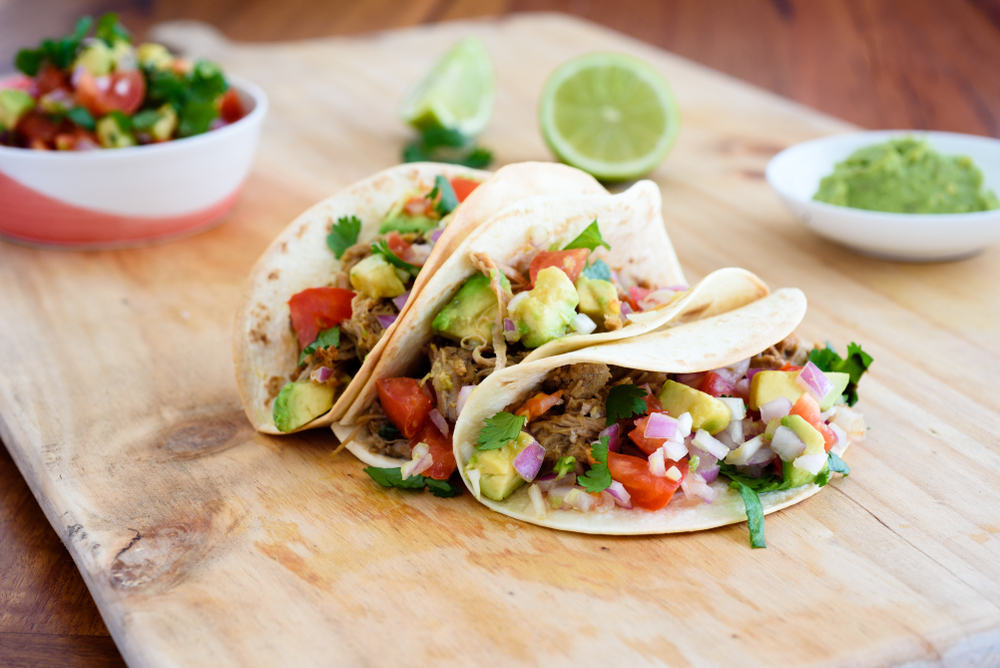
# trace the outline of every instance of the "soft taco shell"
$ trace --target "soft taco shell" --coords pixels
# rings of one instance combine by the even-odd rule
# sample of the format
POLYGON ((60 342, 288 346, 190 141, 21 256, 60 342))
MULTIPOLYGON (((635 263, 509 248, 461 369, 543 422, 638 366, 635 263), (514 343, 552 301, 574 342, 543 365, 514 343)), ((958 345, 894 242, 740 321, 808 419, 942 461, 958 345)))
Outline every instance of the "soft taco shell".
MULTIPOLYGON (((805 315, 806 299, 799 289, 782 289, 769 296, 727 313, 665 329, 649 334, 519 365, 491 375, 470 396, 454 429, 455 454, 464 482, 469 486, 463 467, 473 454, 484 419, 526 400, 554 368, 579 363, 600 363, 628 368, 670 373, 694 373, 732 364, 758 353, 790 335, 805 315)), ((545 518, 537 518, 524 485, 502 503, 483 497, 479 500, 493 510, 523 521, 552 528, 583 533, 615 535, 652 534, 694 531, 745 521, 746 515, 742 498, 723 479, 712 484, 720 494, 712 504, 692 503, 679 494, 664 508, 658 511, 617 508, 606 512, 580 512, 572 510, 549 510, 545 518)), ((802 501, 820 490, 816 484, 759 495, 766 514, 802 501)))

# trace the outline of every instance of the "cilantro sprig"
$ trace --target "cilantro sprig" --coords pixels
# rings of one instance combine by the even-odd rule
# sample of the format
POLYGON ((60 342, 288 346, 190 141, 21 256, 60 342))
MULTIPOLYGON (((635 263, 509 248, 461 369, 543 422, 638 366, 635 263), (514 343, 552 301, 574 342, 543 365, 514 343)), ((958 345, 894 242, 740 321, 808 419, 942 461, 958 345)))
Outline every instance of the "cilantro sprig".
POLYGON ((70 67, 82 42, 90 32, 94 20, 89 16, 84 16, 78 20, 72 33, 58 40, 44 39, 37 49, 21 49, 17 54, 15 60, 15 67, 28 76, 36 76, 46 62, 60 69, 65 69, 70 67))
POLYGON ((612 247, 603 240, 596 218, 582 233, 562 249, 567 250, 583 248, 593 251, 598 247, 602 246, 609 250, 612 247))
POLYGON ((315 341, 314 341, 303 349, 300 354, 298 364, 303 365, 307 357, 315 352, 319 348, 326 348, 339 346, 340 340, 340 331, 338 326, 334 326, 319 333, 315 341))
POLYGON ((578 482, 590 493, 600 492, 608 488, 612 482, 612 478, 607 463, 609 455, 609 436, 603 436, 599 441, 592 444, 591 451, 591 456, 596 462, 583 476, 578 477, 578 482))
POLYGON ((372 254, 380 254, 392 265, 409 273, 414 277, 418 275, 421 268, 415 265, 406 262, 399 258, 390 248, 387 242, 383 239, 379 238, 371 245, 372 254))
POLYGON ((502 448, 509 441, 517 438, 521 430, 527 421, 527 416, 519 416, 503 411, 484 420, 484 425, 479 434, 477 449, 482 450, 490 450, 502 448))
POLYGON ((434 205, 435 210, 443 217, 449 214, 458 206, 459 202, 450 182, 442 175, 437 175, 435 179, 435 184, 433 189, 428 193, 427 198, 433 201, 437 198, 438 200, 434 205))
POLYGON ((610 426, 619 420, 629 418, 635 415, 642 414, 646 411, 647 406, 644 400, 648 393, 646 389, 630 384, 621 384, 610 389, 606 402, 606 425, 610 426))
POLYGON ((412 475, 403 480, 401 473, 401 468, 382 468, 369 466, 363 469, 374 481, 384 487, 403 489, 429 489, 434 496, 441 498, 451 498, 461 494, 461 487, 448 481, 439 480, 421 475, 412 475))
POLYGON ((873 362, 873 358, 862 350, 861 346, 852 341, 848 346, 846 359, 839 356, 829 343, 823 348, 815 348, 810 353, 809 358, 821 371, 840 372, 849 373, 850 380, 846 389, 844 395, 849 406, 853 406, 858 400, 857 385, 863 375, 873 362))
POLYGON ((465 135, 457 130, 451 129, 433 128, 422 132, 420 137, 406 146, 402 153, 402 162, 441 162, 461 165, 472 168, 485 168, 493 161, 492 151, 476 145, 474 138, 465 135))
POLYGON ((751 487, 739 481, 733 481, 729 486, 738 491, 743 499, 745 506, 752 548, 766 548, 764 522, 764 514, 762 505, 757 491, 751 487))
POLYGON ((147 84, 147 106, 156 108, 166 103, 171 104, 179 115, 178 136, 185 137, 201 134, 207 131, 212 121, 220 115, 215 100, 228 90, 228 85, 218 65, 205 59, 199 59, 187 73, 179 73, 172 70, 159 70, 154 67, 144 68, 147 84))
POLYGON ((584 268, 582 275, 591 280, 598 280, 611 281, 611 271, 609 266, 603 261, 599 259, 595 259, 591 264, 584 268))
POLYGON ((331 230, 325 239, 328 246, 338 260, 343 256, 347 249, 356 244, 363 223, 354 215, 340 218, 331 226, 331 230))

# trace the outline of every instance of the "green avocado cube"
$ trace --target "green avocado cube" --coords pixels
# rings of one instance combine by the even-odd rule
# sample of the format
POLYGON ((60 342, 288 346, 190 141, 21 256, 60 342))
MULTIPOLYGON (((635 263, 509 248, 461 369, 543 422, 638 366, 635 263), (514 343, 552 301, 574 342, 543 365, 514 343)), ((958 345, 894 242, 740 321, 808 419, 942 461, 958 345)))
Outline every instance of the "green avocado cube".
POLYGON ((850 374, 842 372, 823 372, 832 383, 833 387, 819 403, 819 407, 821 411, 828 411, 834 404, 838 402, 844 393, 850 381, 850 374))
POLYGON ((579 299, 579 312, 589 316, 600 328, 608 317, 612 317, 620 314, 621 306, 618 296, 617 290, 611 282, 598 279, 590 279, 581 274, 575 284, 579 299))
POLYGON ((658 397, 665 410, 675 418, 686 412, 690 413, 693 421, 692 431, 703 429, 714 435, 727 427, 730 421, 732 413, 727 405, 708 394, 672 380, 666 380, 658 397))
POLYGON ((35 101, 30 94, 24 91, 15 89, 5 89, 0 91, 0 127, 11 129, 15 128, 23 116, 29 112, 35 105, 35 101))
POLYGON ((89 73, 95 77, 104 76, 110 74, 116 62, 115 55, 109 47, 101 40, 93 40, 88 46, 81 51, 74 62, 73 69, 80 67, 84 67, 89 73))
MULTIPOLYGON (((789 415, 780 419, 781 425, 790 429, 804 442, 806 447, 801 455, 825 454, 825 440, 822 434, 799 415, 789 415)), ((792 487, 796 487, 813 482, 816 476, 809 472, 794 466, 793 461, 784 461, 783 466, 783 473, 785 481, 790 481, 792 487)))
POLYGON ((513 463, 518 454, 532 442, 532 436, 526 432, 521 432, 516 439, 513 439, 499 449, 479 451, 472 457, 467 465, 466 470, 478 470, 480 474, 480 494, 499 502, 506 498, 522 485, 526 481, 517 473, 513 463))
POLYGON ((119 121, 118 114, 127 119, 121 112, 112 112, 112 113, 98 120, 96 124, 96 134, 101 145, 106 148, 121 148, 134 146, 138 143, 130 130, 124 127, 123 123, 119 121))
POLYGON ((327 413, 333 407, 334 389, 331 385, 313 383, 309 378, 298 381, 287 383, 275 398, 273 406, 273 420, 276 427, 279 431, 288 432, 292 431, 327 413))
POLYGON ((538 272, 534 287, 510 309, 510 315, 520 336, 520 341, 528 348, 537 348, 548 342, 566 335, 570 325, 576 316, 579 297, 576 288, 563 271, 556 267, 548 267, 538 272))
POLYGON ((763 405, 779 397, 785 396, 794 404, 805 391, 796 381, 799 371, 773 371, 769 370, 757 372, 752 378, 748 404, 750 409, 757 410, 763 405))
POLYGON ((432 322, 432 327, 435 332, 450 339, 460 342, 465 339, 474 338, 487 343, 492 339, 492 329, 496 324, 499 303, 496 295, 490 287, 490 278, 483 274, 476 274, 465 282, 451 301, 437 315, 432 322))
POLYGON ((369 256, 352 267, 349 274, 350 281, 355 290, 372 299, 385 298, 394 298, 404 293, 406 289, 396 272, 395 268, 387 262, 384 256, 376 253, 369 256))

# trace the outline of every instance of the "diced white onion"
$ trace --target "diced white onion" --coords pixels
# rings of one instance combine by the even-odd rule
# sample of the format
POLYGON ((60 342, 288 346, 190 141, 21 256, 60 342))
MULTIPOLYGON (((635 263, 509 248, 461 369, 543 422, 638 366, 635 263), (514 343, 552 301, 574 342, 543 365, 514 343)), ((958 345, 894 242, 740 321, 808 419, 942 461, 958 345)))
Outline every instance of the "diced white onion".
POLYGON ((479 500, 481 497, 481 487, 480 489, 481 472, 475 468, 469 468, 465 471, 471 485, 474 496, 479 500))
POLYGON ((739 362, 714 370, 715 373, 731 384, 734 384, 744 377, 750 365, 750 357, 739 362))
POLYGON ((694 439, 694 444, 719 459, 723 459, 729 454, 730 450, 728 447, 713 437, 706 430, 700 429, 696 432, 694 439))
POLYGON ((744 440, 743 419, 737 419, 735 420, 731 420, 724 431, 727 436, 732 440, 735 445, 743 444, 744 440))
POLYGON ((711 503, 718 497, 718 491, 711 487, 702 476, 696 473, 690 473, 686 476, 684 476, 681 482, 681 488, 687 498, 692 500, 696 498, 707 504, 711 503))
POLYGON ((770 447, 766 446, 759 448, 756 453, 748 459, 747 464, 749 466, 766 463, 772 461, 776 456, 774 451, 770 447))
POLYGON ((661 448, 665 459, 676 461, 680 461, 681 459, 689 454, 688 448, 683 442, 667 441, 661 448))
POLYGON ((744 466, 748 464, 751 457, 765 444, 762 436, 758 436, 745 442, 741 446, 729 453, 725 460, 726 464, 737 466, 744 466))
POLYGON ((689 412, 685 412, 677 417, 679 435, 686 437, 690 435, 693 424, 693 418, 689 412))
POLYGON ((545 518, 548 513, 541 490, 536 484, 529 485, 528 494, 534 509, 536 518, 541 519, 545 518))
POLYGON ((832 406, 831 408, 825 411, 821 412, 820 416, 823 421, 828 421, 836 414, 837 410, 837 406, 832 406))
POLYGON ((630 510, 633 506, 630 495, 621 483, 617 481, 612 481, 611 485, 606 490, 614 499, 617 505, 630 510))
POLYGON ((682 479, 682 474, 679 469, 675 466, 671 466, 665 473, 665 477, 676 482, 682 479))
POLYGON ((827 460, 827 455, 823 453, 819 454, 803 455, 796 458, 793 462, 794 467, 807 471, 813 475, 819 474, 827 460))
POLYGON ((421 474, 433 465, 433 458, 429 451, 429 446, 422 442, 415 445, 411 454, 412 459, 401 467, 401 475, 402 479, 421 474))
POLYGON ((589 334, 595 331, 597 327, 596 323, 587 315, 579 312, 573 319, 571 326, 574 331, 580 334, 589 334))
POLYGON ((657 450, 648 457, 648 467, 651 474, 657 477, 664 477, 666 474, 664 455, 662 448, 657 450))
POLYGON ((761 418, 763 422, 768 423, 773 419, 788 416, 793 404, 787 397, 781 396, 760 406, 761 418))
POLYGON ((734 397, 721 397, 717 399, 725 404, 729 409, 731 413, 731 420, 743 420, 746 416, 746 405, 742 399, 734 397))
POLYGON ((575 509, 583 512, 587 512, 592 509, 596 502, 595 498, 589 494, 578 488, 574 488, 568 493, 564 499, 564 503, 567 503, 575 509))
POLYGON ((861 439, 865 436, 866 428, 863 417, 856 411, 846 406, 841 405, 832 420, 833 424, 839 425, 848 435, 853 440, 861 439))
POLYGON ((447 421, 436 408, 430 412, 428 417, 438 430, 445 436, 449 436, 450 430, 447 421))
POLYGON ((474 388, 472 385, 466 385, 461 388, 458 394, 457 400, 456 411, 457 415, 460 415, 470 395, 474 388))
POLYGON ((805 449, 805 444, 793 430, 787 427, 779 426, 773 436, 771 443, 772 450, 784 461, 792 461, 801 455, 805 449))

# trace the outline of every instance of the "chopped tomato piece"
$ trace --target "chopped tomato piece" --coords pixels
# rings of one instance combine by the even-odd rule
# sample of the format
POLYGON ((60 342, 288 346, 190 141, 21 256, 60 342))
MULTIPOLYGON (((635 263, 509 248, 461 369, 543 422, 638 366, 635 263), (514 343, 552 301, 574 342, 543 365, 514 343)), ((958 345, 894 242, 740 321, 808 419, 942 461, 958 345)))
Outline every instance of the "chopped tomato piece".
POLYGON ((427 215, 428 211, 432 208, 433 204, 432 200, 422 196, 415 197, 411 197, 404 205, 404 209, 409 216, 423 216, 427 215))
POLYGON ((627 300, 634 311, 638 312, 644 310, 639 306, 639 302, 647 296, 653 290, 630 285, 629 290, 629 294, 627 300))
POLYGON ((787 362, 779 369, 782 371, 797 371, 801 370, 804 366, 797 366, 787 362))
POLYGON ((461 177, 457 177, 450 180, 450 183, 455 194, 459 202, 464 202, 467 197, 480 185, 480 182, 474 180, 461 177))
POLYGON ((531 263, 529 270, 531 282, 534 284, 538 273, 543 269, 550 267, 557 267, 565 273, 571 282, 575 282, 584 268, 590 253, 588 249, 584 248, 550 252, 545 250, 537 254, 531 263))
POLYGON ((824 446, 827 453, 838 442, 836 435, 824 421, 822 418, 818 403, 810 394, 807 393, 800 396, 790 411, 790 415, 798 415, 815 428, 823 435, 825 441, 824 446))
MULTIPOLYGON (((676 481, 666 477, 655 476, 650 472, 647 460, 637 457, 610 452, 608 458, 608 465, 612 478, 622 484, 629 493, 634 505, 650 510, 658 510, 667 505, 680 485, 680 479, 676 481)), ((667 460, 664 464, 668 470, 675 465, 684 477, 688 471, 688 460, 678 462, 667 460)))
POLYGON ((431 421, 427 420, 420 431, 411 439, 409 444, 411 451, 418 443, 423 442, 429 446, 429 451, 434 463, 421 475, 440 480, 447 480, 458 467, 454 455, 451 438, 443 435, 431 421))
MULTIPOLYGON (((647 407, 646 411, 646 415, 655 412, 664 412, 664 409, 660 401, 656 395, 650 392, 649 392, 644 399, 647 407)), ((647 392, 649 389, 647 386, 647 392)))
POLYGON ((313 342, 321 331, 337 325, 343 320, 350 318, 352 314, 351 302, 356 294, 349 290, 331 287, 309 288, 294 295, 288 302, 290 308, 292 324, 299 340, 300 348, 304 348, 313 342))
POLYGON ((381 404, 388 418, 406 438, 412 438, 420 431, 433 407, 431 400, 423 391, 419 383, 416 379, 404 377, 379 379, 376 384, 381 404))
POLYGON ((68 80, 65 74, 51 63, 41 69, 35 77, 34 82, 36 97, 46 94, 60 88, 68 89, 70 88, 68 80))
POLYGON ((647 438, 644 434, 649 420, 648 416, 635 419, 635 428, 629 432, 629 438, 634 442, 636 446, 646 454, 650 455, 663 445, 667 439, 659 438, 647 438))
POLYGON ((146 88, 144 75, 137 70, 116 73, 96 78, 84 69, 77 78, 76 99, 79 104, 85 107, 96 117, 103 116, 115 110, 119 110, 126 114, 131 115, 139 108, 145 96, 146 88))
POLYGON ((554 406, 562 402, 563 390, 559 390, 551 395, 540 392, 523 404, 515 413, 515 415, 522 416, 527 416, 529 422, 545 413, 554 406))
POLYGON ((701 391, 714 397, 719 397, 724 395, 731 396, 735 395, 734 385, 713 371, 709 371, 702 379, 698 389, 701 391))
POLYGON ((402 239, 401 235, 396 231, 391 231, 383 237, 390 249, 396 256, 401 258, 411 246, 411 244, 402 239))
POLYGON ((36 143, 48 145, 53 142, 59 130, 59 126, 55 123, 47 116, 35 110, 31 110, 17 123, 17 131, 25 137, 29 144, 36 143))
POLYGON ((237 121, 244 117, 245 112, 238 94, 235 88, 230 87, 223 96, 220 103, 220 117, 227 123, 232 123, 237 121))

